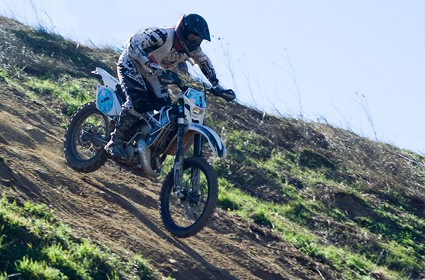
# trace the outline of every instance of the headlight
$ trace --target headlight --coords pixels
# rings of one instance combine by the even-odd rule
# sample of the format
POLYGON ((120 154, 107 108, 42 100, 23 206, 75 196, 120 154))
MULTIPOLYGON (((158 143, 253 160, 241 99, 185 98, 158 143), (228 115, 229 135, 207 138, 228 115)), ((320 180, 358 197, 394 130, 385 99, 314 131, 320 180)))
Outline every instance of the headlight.
POLYGON ((202 115, 204 111, 204 110, 198 107, 196 107, 193 109, 193 113, 196 115, 202 115))

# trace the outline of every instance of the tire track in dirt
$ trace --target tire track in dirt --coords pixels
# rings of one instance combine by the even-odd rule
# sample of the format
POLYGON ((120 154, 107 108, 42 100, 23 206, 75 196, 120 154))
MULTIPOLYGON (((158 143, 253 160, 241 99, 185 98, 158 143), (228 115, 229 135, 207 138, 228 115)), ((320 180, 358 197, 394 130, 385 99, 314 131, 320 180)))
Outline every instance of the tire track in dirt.
POLYGON ((218 208, 212 221, 197 236, 185 239, 177 239, 168 234, 162 225, 158 207, 158 201, 161 184, 160 180, 149 180, 119 169, 115 164, 109 162, 98 171, 88 174, 77 173, 66 165, 62 150, 62 141, 65 129, 59 124, 67 122, 58 113, 50 112, 48 106, 41 101, 34 102, 15 92, 6 85, 1 92, 3 99, 0 105, 0 190, 8 196, 21 200, 29 200, 46 204, 53 208, 58 216, 71 226, 76 234, 108 246, 116 253, 124 257, 132 257, 135 253, 139 253, 164 275, 169 275, 177 279, 323 279, 316 269, 329 276, 331 269, 323 265, 319 269, 312 260, 308 259, 289 244, 284 242, 277 236, 228 213, 218 208))

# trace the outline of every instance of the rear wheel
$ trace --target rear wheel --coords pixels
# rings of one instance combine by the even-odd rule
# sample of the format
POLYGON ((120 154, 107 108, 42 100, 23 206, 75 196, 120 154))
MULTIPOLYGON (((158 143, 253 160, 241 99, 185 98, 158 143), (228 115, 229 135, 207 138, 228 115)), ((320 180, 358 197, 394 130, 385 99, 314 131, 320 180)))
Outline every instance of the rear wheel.
POLYGON ((217 204, 218 198, 218 184, 216 175, 212 167, 208 164, 204 158, 198 157, 192 157, 184 160, 183 177, 181 189, 182 197, 177 196, 173 193, 174 183, 174 170, 169 173, 164 181, 161 191, 160 198, 160 210, 163 223, 167 230, 175 236, 183 238, 192 236, 199 232, 206 224, 211 217, 217 204))
POLYGON ((91 172, 97 169, 107 161, 108 157, 104 147, 109 140, 112 127, 111 123, 108 117, 100 112, 96 107, 96 102, 89 102, 78 109, 76 113, 72 116, 65 135, 64 144, 64 151, 65 157, 70 166, 74 169, 81 172, 91 172))

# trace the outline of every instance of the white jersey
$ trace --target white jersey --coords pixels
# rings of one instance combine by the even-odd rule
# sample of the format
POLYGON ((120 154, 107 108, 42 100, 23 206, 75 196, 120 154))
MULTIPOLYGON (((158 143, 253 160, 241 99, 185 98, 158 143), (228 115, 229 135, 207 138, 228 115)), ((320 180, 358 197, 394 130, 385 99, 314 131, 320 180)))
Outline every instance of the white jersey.
POLYGON ((139 32, 134 35, 127 41, 124 52, 121 56, 119 61, 124 67, 128 66, 127 60, 132 60, 136 66, 139 73, 150 82, 153 80, 152 75, 148 75, 149 69, 144 65, 148 62, 153 62, 166 69, 173 69, 177 64, 190 58, 197 64, 198 64, 201 70, 210 82, 214 84, 218 82, 215 71, 211 62, 207 55, 199 47, 192 52, 188 53, 176 50, 176 45, 181 43, 175 36, 175 28, 149 28, 139 32))

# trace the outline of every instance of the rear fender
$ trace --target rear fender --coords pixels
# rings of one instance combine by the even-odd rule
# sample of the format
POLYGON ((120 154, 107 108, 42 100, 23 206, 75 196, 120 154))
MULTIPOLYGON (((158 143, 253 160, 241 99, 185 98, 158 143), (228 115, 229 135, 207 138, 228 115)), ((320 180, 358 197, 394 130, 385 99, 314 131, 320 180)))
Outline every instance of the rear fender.
POLYGON ((110 74, 105 70, 99 67, 96 67, 95 71, 92 72, 92 73, 100 76, 105 86, 111 88, 109 89, 115 90, 118 84, 118 80, 110 74))

